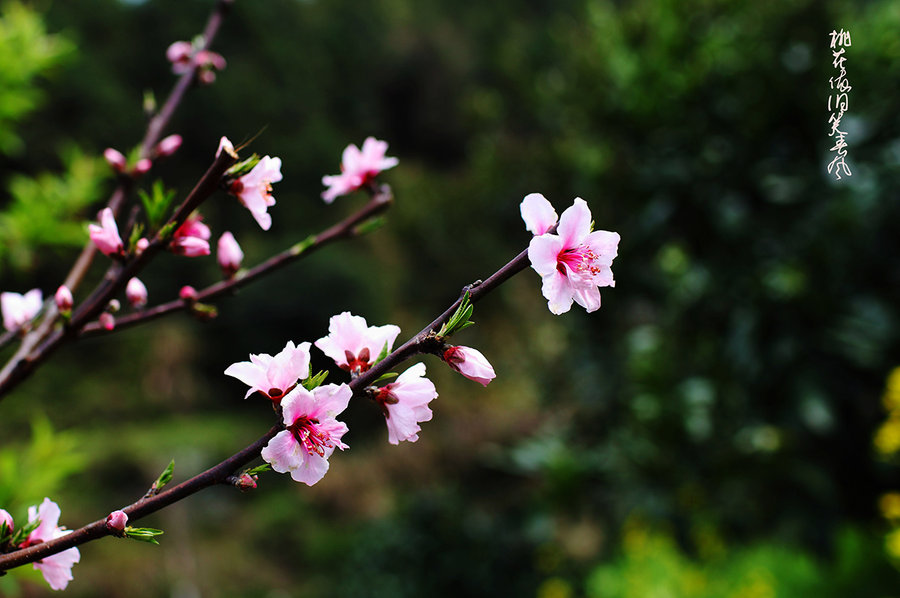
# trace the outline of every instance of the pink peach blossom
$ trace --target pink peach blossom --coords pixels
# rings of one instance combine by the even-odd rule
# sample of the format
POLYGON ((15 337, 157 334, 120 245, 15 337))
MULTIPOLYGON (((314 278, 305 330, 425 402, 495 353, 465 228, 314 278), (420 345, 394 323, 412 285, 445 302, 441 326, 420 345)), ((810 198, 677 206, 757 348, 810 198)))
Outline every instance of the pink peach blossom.
POLYGON ((337 420, 336 416, 345 410, 352 395, 350 387, 345 384, 339 385, 329 384, 315 388, 312 392, 298 385, 281 401, 283 421, 286 428, 271 439, 261 452, 261 456, 277 472, 284 473, 289 472, 294 480, 311 486, 323 478, 329 467, 328 459, 336 448, 347 449, 347 445, 341 442, 341 438, 348 430, 346 424, 337 420))
POLYGON ((360 151, 353 143, 347 146, 342 154, 341 174, 324 176, 322 180, 323 184, 329 188, 320 195, 326 203, 332 203, 336 197, 347 194, 368 184, 381 172, 398 165, 398 158, 385 156, 388 146, 387 142, 377 140, 373 137, 367 137, 364 142, 360 151))
POLYGON ((390 443, 396 445, 403 441, 414 442, 418 440, 418 433, 421 429, 418 423, 431 420, 432 412, 428 406, 429 402, 438 396, 434 384, 425 377, 426 368, 423 363, 417 363, 409 368, 394 381, 375 391, 375 400, 381 406, 386 419, 390 443))
POLYGON ((533 238, 529 244, 528 255, 533 268, 542 278, 542 291, 551 312, 558 315, 567 312, 571 307, 573 300, 590 312, 599 309, 601 302, 599 286, 615 286, 611 265, 616 256, 620 237, 618 233, 606 231, 591 231, 591 213, 583 199, 576 198, 573 205, 564 211, 560 219, 557 234, 544 234, 533 238))
POLYGON ((344 312, 329 319, 329 335, 316 341, 314 345, 335 361, 338 366, 354 374, 358 374, 367 370, 371 367, 386 345, 389 352, 401 329, 394 325, 368 326, 364 318, 344 312))
POLYGON ((69 288, 65 285, 61 285, 58 289, 54 296, 54 299, 57 307, 60 312, 65 313, 70 312, 74 304, 74 298, 69 288))
POLYGON ((263 230, 269 230, 272 222, 271 215, 267 213, 267 208, 276 204, 275 200, 272 196, 272 183, 282 181, 281 164, 280 158, 272 158, 268 156, 264 156, 249 173, 232 182, 229 191, 238 198, 242 205, 246 207, 263 230))
POLYGON ((131 305, 136 308, 140 308, 146 305, 148 297, 147 287, 136 277, 132 277, 128 282, 126 286, 126 297, 131 305))
POLYGON ((250 354, 250 361, 238 362, 231 365, 225 370, 224 374, 236 378, 251 387, 246 393, 245 399, 255 392, 259 392, 277 403, 296 385, 299 380, 304 379, 309 376, 310 352, 310 343, 304 342, 295 346, 292 341, 288 341, 284 349, 273 357, 268 354, 250 354))
POLYGON ((217 261, 225 277, 229 278, 235 274, 240 268, 243 257, 243 253, 238 243, 231 232, 226 231, 221 236, 217 244, 217 261))
POLYGON ((536 193, 531 193, 524 198, 520 205, 520 209, 521 215, 526 224, 526 229, 530 231, 536 236, 545 234, 550 229, 557 223, 558 217, 555 210, 548 200, 542 194, 536 193))
MULTIPOLYGON (((28 510, 29 523, 39 520, 40 524, 28 537, 23 547, 28 546, 55 539, 71 532, 57 526, 61 512, 57 504, 46 497, 39 507, 30 506, 28 510)), ((53 590, 63 590, 73 578, 71 572, 72 567, 80 560, 80 553, 78 549, 73 547, 33 563, 34 568, 41 571, 44 578, 53 590)))
POLYGON ((89 224, 89 234, 92 241, 99 250, 107 256, 120 255, 124 254, 124 245, 118 231, 117 225, 111 209, 107 207, 98 213, 99 226, 93 223, 89 224))
POLYGON ((23 295, 15 292, 6 292, 0 293, 0 312, 2 312, 3 326, 10 331, 17 330, 30 323, 39 312, 42 306, 42 292, 38 289, 32 289, 23 295))
POLYGON ((166 55, 167 59, 172 63, 172 71, 176 74, 182 74, 188 71, 192 66, 193 47, 191 43, 186 41, 175 41, 167 48, 166 55))
POLYGON ((472 348, 461 346, 452 346, 445 350, 442 357, 445 362, 454 370, 460 373, 471 380, 478 382, 486 387, 496 376, 492 366, 480 351, 472 348))

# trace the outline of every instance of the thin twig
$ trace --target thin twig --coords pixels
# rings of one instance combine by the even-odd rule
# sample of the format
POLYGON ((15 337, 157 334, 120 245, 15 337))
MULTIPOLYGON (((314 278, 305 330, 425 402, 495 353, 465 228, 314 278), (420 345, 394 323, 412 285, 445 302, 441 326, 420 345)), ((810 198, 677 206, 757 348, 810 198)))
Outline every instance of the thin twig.
MULTIPOLYGON (((326 230, 273 256, 249 270, 229 279, 218 282, 198 291, 195 302, 208 302, 230 293, 318 250, 333 242, 358 236, 358 226, 388 208, 393 200, 389 185, 382 185, 367 204, 344 220, 332 226, 326 230)), ((178 311, 190 309, 194 302, 179 299, 171 301, 137 312, 117 317, 115 328, 111 331, 106 330, 96 322, 89 323, 82 328, 81 335, 88 336, 112 334, 123 329, 139 325, 178 311)))

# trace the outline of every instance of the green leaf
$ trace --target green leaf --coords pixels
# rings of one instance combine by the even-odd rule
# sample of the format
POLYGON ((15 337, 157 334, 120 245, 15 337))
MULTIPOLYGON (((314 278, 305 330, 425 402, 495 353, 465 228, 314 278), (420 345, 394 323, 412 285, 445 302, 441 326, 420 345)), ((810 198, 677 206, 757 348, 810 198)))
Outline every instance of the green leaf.
POLYGON ((302 382, 303 387, 310 391, 316 388, 322 384, 327 377, 329 372, 324 370, 317 373, 316 375, 308 377, 307 379, 302 382))
POLYGON ((257 165, 260 160, 260 156, 255 153, 248 158, 235 164, 225 172, 225 176, 234 179, 236 179, 248 173, 257 165))
POLYGON ((266 463, 247 470, 243 472, 252 476, 272 470, 271 465, 266 463))
POLYGON ((174 469, 174 459, 172 459, 169 464, 164 470, 153 484, 150 491, 152 494, 156 494, 172 480, 174 469))
POLYGON ((173 201, 176 195, 176 190, 167 190, 161 180, 155 180, 149 193, 142 190, 137 191, 143 204, 148 225, 151 231, 159 228, 167 218, 173 201))
POLYGON ((371 218, 353 228, 353 234, 358 236, 373 232, 379 229, 386 224, 387 220, 384 216, 378 216, 371 218))
POLYGON ((384 359, 385 359, 389 352, 389 346, 387 342, 386 342, 378 356, 372 365, 376 364, 384 359))
POLYGON ((136 540, 159 545, 159 543, 155 538, 165 533, 163 530, 152 528, 139 528, 127 526, 124 531, 124 536, 136 540))
POLYGON ((398 374, 394 372, 389 372, 382 375, 377 379, 373 383, 373 385, 377 385, 382 382, 385 382, 394 378, 398 376, 398 374))

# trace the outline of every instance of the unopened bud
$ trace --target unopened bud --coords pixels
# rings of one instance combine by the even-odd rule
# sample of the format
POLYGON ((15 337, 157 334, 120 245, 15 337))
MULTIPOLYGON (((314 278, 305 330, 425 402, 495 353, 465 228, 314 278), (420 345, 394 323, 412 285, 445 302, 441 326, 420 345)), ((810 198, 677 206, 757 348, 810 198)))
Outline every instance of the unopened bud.
POLYGON ((72 310, 74 303, 73 295, 66 285, 61 285, 58 289, 55 295, 55 302, 60 313, 67 314, 72 310))
POLYGON ((179 296, 182 300, 189 301, 196 301, 198 297, 197 292, 195 288, 189 285, 186 285, 181 288, 179 292, 179 296))
POLYGON ((118 312, 121 308, 120 302, 116 299, 111 299, 107 305, 107 309, 110 313, 114 313, 118 312))
POLYGON ((257 488, 257 477, 245 472, 236 478, 234 482, 235 487, 236 487, 243 492, 257 488))
POLYGON ((120 510, 116 510, 109 514, 106 519, 106 526, 109 531, 118 536, 124 536, 125 529, 128 519, 127 514, 120 510))
POLYGON ((107 148, 104 152, 104 158, 108 163, 116 172, 121 173, 124 171, 127 165, 127 161, 124 155, 120 152, 112 148, 107 148))
POLYGON ((135 247, 137 255, 142 254, 149 246, 149 239, 141 237, 136 243, 135 247))
POLYGON ((175 153, 180 147, 183 141, 181 135, 174 134, 166 137, 157 144, 155 148, 155 153, 161 157, 168 157, 175 153))
POLYGON ((221 236, 217 244, 217 260, 226 278, 231 278, 240 268, 243 257, 243 252, 231 232, 226 231, 221 236))
POLYGON ((136 308, 140 308, 146 305, 148 297, 148 293, 145 285, 138 278, 134 277, 128 281, 126 288, 126 297, 131 305, 136 308))
POLYGON ((105 312, 99 316, 99 323, 104 329, 108 331, 112 331, 115 327, 115 318, 111 313, 105 312))
POLYGON ((12 532, 14 528, 14 522, 12 517, 5 509, 0 509, 0 527, 5 523, 8 532, 12 532))
POLYGON ((137 162, 132 170, 132 174, 139 176, 147 173, 152 167, 152 161, 146 158, 142 158, 137 162))

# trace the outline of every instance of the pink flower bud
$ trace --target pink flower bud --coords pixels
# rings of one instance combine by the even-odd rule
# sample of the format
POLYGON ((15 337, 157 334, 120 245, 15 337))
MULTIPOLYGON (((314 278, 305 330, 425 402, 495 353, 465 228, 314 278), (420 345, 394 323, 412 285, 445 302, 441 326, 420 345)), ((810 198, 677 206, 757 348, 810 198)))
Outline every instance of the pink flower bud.
POLYGON ((180 147, 183 140, 181 136, 176 134, 167 136, 156 145, 155 150, 156 155, 163 157, 168 157, 175 153, 180 147))
POLYGON ((209 255, 210 253, 209 243, 201 238, 188 236, 174 239, 170 245, 170 250, 175 254, 190 257, 195 257, 209 255))
POLYGON ((209 85, 213 83, 216 79, 216 75, 215 71, 209 69, 205 69, 198 72, 198 78, 199 82, 205 85, 209 85))
POLYGON ((121 173, 124 171, 127 165, 127 161, 124 155, 120 152, 112 148, 107 148, 104 152, 104 158, 108 163, 116 172, 121 173))
POLYGON ((106 519, 106 528, 115 535, 123 536, 128 519, 127 514, 120 510, 116 510, 109 514, 106 519))
POLYGON ((120 302, 116 299, 111 299, 107 306, 107 310, 111 313, 117 313, 121 308, 120 302))
POLYGON ((70 312, 74 304, 74 298, 69 288, 65 285, 61 285, 58 289, 54 297, 58 310, 62 313, 66 313, 70 312))
POLYGON ((454 370, 460 373, 464 376, 485 386, 496 376, 493 368, 482 353, 472 348, 460 346, 452 346, 444 352, 443 357, 444 361, 454 370))
POLYGON ((186 285, 181 288, 179 292, 179 296, 182 300, 189 301, 196 301, 198 297, 198 294, 195 288, 188 285, 186 285))
POLYGON ((14 522, 12 517, 5 509, 0 509, 0 527, 4 523, 6 524, 8 533, 14 531, 14 522))
POLYGON ((249 474, 245 472, 238 477, 234 483, 235 486, 242 491, 246 491, 257 488, 257 477, 249 474))
POLYGON ((108 331, 112 331, 115 327, 115 318, 111 313, 105 312, 99 316, 99 323, 104 329, 108 331))
POLYGON ((131 305, 136 308, 140 308, 146 305, 148 297, 148 293, 145 285, 138 278, 134 277, 128 281, 126 288, 126 297, 131 305))
POLYGON ((221 236, 217 244, 217 259, 225 277, 230 278, 239 270, 243 257, 243 252, 231 232, 226 231, 221 236))
POLYGON ((137 255, 142 254, 149 246, 149 240, 145 238, 140 238, 136 243, 135 247, 137 255))
POLYGON ((132 174, 139 176, 147 173, 152 167, 152 160, 145 158, 139 160, 135 165, 132 171, 132 174))

